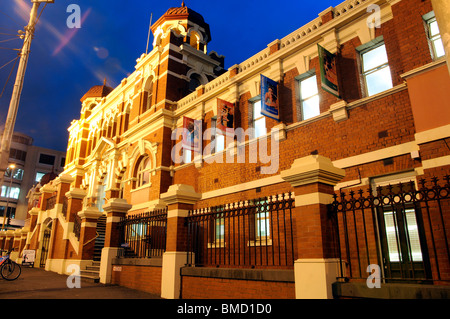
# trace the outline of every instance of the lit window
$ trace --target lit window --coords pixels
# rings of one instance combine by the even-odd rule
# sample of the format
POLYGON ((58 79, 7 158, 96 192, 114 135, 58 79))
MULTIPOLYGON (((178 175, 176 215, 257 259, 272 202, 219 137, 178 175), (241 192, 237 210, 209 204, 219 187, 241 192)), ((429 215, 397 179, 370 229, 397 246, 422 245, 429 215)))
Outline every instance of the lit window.
MULTIPOLYGON (((20 180, 24 179, 23 178, 24 169, 13 169, 13 179, 20 180)), ((8 167, 5 173, 5 177, 11 177, 11 169, 8 167)))
POLYGON ((183 162, 186 163, 190 163, 192 160, 192 151, 184 149, 183 150, 183 162))
POLYGON ((225 146, 225 136, 222 134, 220 134, 216 133, 215 140, 215 152, 220 152, 224 150, 225 146))
MULTIPOLYGON (((393 211, 386 211, 384 214, 384 219, 386 231, 389 256, 389 260, 392 262, 403 262, 405 257, 398 249, 402 243, 400 242, 399 235, 401 231, 398 227, 397 214, 400 212, 393 213, 393 211)), ((407 224, 405 231, 407 234, 410 252, 410 258, 415 262, 422 262, 422 252, 421 248, 417 222, 414 209, 407 209, 402 211, 403 219, 406 219, 405 228, 407 224)))
POLYGON ((1 197, 15 199, 19 199, 20 189, 19 187, 11 187, 2 186, 1 191, 1 197))
POLYGON ((264 240, 270 238, 270 217, 268 210, 268 206, 266 201, 261 201, 257 203, 256 224, 256 239, 259 240, 264 240))
POLYGON ((390 69, 388 62, 387 52, 384 44, 381 45, 363 52, 361 55, 362 61, 362 71, 366 89, 367 96, 371 96, 389 89, 393 87, 390 69))
POLYGON ((145 156, 140 160, 137 171, 137 182, 136 187, 140 187, 145 185, 149 183, 150 181, 150 176, 151 162, 149 157, 145 156))
POLYGON ((306 120, 310 118, 314 117, 320 114, 319 99, 316 74, 314 75, 299 81, 300 93, 301 104, 302 110, 301 112, 302 116, 302 120, 306 120))
POLYGON ((431 44, 431 46, 433 54, 433 58, 436 59, 441 57, 445 55, 444 47, 443 44, 436 18, 433 18, 427 21, 428 31, 428 37, 431 44))
POLYGON ((38 183, 39 183, 41 179, 45 174, 46 173, 41 172, 37 172, 36 175, 35 182, 38 183))
POLYGON ((260 100, 253 103, 253 117, 252 121, 254 132, 254 137, 257 138, 266 135, 266 127, 265 116, 261 114, 261 100, 260 100))

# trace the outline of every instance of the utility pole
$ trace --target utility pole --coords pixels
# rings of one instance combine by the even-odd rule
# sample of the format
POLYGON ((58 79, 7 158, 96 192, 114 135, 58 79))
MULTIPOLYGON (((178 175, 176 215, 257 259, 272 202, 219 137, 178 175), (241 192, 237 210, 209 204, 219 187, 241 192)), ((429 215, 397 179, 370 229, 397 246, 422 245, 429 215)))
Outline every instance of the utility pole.
POLYGON ((13 136, 14 129, 20 98, 23 86, 24 78, 30 51, 31 43, 34 33, 38 9, 41 3, 54 3, 54 0, 30 0, 33 4, 30 14, 30 19, 28 24, 25 28, 24 43, 20 54, 20 58, 16 78, 10 103, 1 143, 0 156, 0 185, 3 185, 5 171, 8 167, 9 156, 12 136, 13 136))

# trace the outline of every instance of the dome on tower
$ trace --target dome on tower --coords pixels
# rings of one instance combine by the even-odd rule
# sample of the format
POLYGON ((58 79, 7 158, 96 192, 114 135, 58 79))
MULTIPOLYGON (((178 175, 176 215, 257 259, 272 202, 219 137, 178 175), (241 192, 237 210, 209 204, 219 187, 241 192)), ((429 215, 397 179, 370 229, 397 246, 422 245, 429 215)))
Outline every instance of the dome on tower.
POLYGON ((81 102, 88 98, 101 98, 105 97, 114 90, 110 87, 106 85, 106 80, 105 80, 103 85, 100 85, 94 86, 91 88, 89 90, 81 99, 81 102))
POLYGON ((207 36, 208 42, 211 41, 210 25, 206 23, 202 15, 186 6, 183 0, 181 7, 175 7, 169 8, 165 14, 160 18, 158 20, 152 27, 153 32, 159 26, 163 24, 164 22, 172 20, 188 20, 204 28, 206 36, 207 36))

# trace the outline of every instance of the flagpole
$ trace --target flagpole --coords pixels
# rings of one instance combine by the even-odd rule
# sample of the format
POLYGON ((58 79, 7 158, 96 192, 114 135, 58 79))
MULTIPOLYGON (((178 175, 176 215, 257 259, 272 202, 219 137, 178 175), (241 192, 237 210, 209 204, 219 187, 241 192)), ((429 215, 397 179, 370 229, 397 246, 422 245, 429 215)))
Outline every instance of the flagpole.
POLYGON ((146 54, 148 54, 149 41, 151 29, 152 21, 152 14, 151 12, 150 23, 148 32, 148 36, 146 50, 146 54))

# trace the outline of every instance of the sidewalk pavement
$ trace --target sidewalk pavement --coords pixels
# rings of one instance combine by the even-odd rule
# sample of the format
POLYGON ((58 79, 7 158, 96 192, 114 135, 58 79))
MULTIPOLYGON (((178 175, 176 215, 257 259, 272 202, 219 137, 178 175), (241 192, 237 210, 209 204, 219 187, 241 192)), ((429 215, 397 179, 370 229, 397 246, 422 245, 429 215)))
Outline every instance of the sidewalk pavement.
POLYGON ((159 295, 152 294, 115 285, 106 285, 85 279, 81 279, 81 288, 68 288, 67 283, 68 275, 63 275, 37 268, 32 268, 22 267, 22 272, 20 277, 14 281, 7 281, 0 277, 0 299, 161 299, 159 295))

